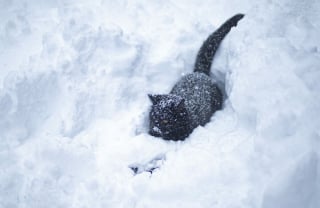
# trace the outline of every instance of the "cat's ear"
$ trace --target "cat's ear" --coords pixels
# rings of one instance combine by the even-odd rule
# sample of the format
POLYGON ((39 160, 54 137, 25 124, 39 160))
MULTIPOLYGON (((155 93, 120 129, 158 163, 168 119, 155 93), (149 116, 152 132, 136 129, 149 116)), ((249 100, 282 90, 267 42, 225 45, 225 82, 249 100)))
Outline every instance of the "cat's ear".
POLYGON ((181 100, 177 106, 177 109, 184 108, 185 106, 185 99, 181 99, 181 100))
POLYGON ((161 95, 156 95, 148 94, 148 96, 151 101, 154 105, 160 102, 163 98, 163 96, 161 95))

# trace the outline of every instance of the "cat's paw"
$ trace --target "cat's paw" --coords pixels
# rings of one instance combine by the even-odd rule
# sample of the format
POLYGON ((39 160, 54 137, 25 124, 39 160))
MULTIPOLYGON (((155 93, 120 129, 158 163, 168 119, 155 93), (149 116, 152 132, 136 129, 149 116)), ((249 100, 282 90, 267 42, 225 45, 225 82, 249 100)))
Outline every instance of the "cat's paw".
POLYGON ((155 171, 160 168, 166 159, 166 158, 165 154, 161 154, 159 155, 158 155, 146 163, 137 163, 129 165, 129 168, 133 171, 134 175, 136 175, 144 172, 148 172, 152 174, 155 171))

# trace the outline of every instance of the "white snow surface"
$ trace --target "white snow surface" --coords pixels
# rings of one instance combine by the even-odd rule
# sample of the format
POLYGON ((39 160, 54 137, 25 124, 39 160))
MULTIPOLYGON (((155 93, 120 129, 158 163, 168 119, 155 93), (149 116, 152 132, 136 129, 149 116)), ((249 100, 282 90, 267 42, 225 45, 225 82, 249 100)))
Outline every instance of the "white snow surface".
POLYGON ((219 208, 320 208, 320 0, 278 0, 177 0, 159 1, 137 0, 56 0, 0 0, 0 204, 0 208, 107 208, 111 207, 140 208, 150 207, 219 208), (203 127, 198 127, 184 142, 170 142, 147 135, 147 117, 150 105, 147 93, 168 93, 176 81, 183 75, 191 72, 197 52, 203 40, 227 19, 237 13, 242 13, 246 15, 224 40, 214 60, 212 72, 224 75, 227 97, 223 110, 214 114, 210 123, 203 127), (145 163, 160 155, 166 155, 160 168, 151 173, 145 172, 134 175, 129 165, 139 163, 145 163))

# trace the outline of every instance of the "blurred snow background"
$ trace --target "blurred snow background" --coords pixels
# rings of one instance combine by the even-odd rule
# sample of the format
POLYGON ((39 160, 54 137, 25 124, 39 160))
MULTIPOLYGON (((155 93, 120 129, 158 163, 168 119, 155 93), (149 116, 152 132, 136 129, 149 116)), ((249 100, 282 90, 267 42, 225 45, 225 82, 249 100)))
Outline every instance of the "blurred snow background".
POLYGON ((295 0, 265 0, 259 1, 241 0, 172 0, 168 1, 124 0, 115 1, 107 0, 57 0, 0 0, 0 200, 0 208, 66 207, 70 208, 101 207, 206 207, 229 208, 233 207, 272 208, 320 208, 320 82, 320 2, 316 0, 301 1, 295 0), (185 142, 169 142, 149 136, 146 132, 146 117, 150 104, 146 93, 167 93, 182 74, 191 73, 196 54, 203 40, 229 17, 240 12, 247 15, 228 35, 215 58, 212 71, 221 75, 221 79, 225 79, 228 99, 223 110, 216 113, 205 127, 198 127, 185 142), (128 165, 135 163, 144 163, 160 154, 166 154, 166 159, 160 169, 151 174, 147 172, 134 176, 128 165))

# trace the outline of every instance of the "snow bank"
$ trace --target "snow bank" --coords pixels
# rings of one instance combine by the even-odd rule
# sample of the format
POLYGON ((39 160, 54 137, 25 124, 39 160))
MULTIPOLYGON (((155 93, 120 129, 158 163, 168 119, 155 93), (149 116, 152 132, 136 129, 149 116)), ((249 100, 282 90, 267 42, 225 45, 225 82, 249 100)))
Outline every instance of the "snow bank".
POLYGON ((320 206, 319 157, 320 137, 319 72, 320 60, 320 18, 318 1, 255 1, 219 0, 211 1, 179 0, 163 2, 137 1, 40 1, 2 0, 0 4, 0 173, 0 207, 219 207, 306 207, 315 208, 320 206), (228 99, 223 110, 216 113, 205 127, 198 127, 185 142, 168 142, 149 136, 146 132, 148 108, 150 104, 146 95, 150 93, 167 93, 181 75, 191 72, 197 51, 204 39, 227 18, 239 12, 246 13, 245 17, 224 41, 215 59, 212 71, 225 81, 228 99), (134 175, 129 166, 133 164, 144 164, 160 155, 166 157, 158 170, 134 175))

